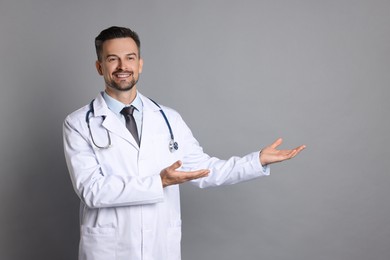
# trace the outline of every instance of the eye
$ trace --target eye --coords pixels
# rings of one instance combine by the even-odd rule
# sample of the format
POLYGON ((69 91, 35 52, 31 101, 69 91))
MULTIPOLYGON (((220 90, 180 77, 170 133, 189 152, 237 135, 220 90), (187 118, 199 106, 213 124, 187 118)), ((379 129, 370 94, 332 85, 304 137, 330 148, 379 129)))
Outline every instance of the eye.
POLYGON ((117 58, 115 57, 108 57, 107 60, 109 62, 113 62, 117 60, 117 58))

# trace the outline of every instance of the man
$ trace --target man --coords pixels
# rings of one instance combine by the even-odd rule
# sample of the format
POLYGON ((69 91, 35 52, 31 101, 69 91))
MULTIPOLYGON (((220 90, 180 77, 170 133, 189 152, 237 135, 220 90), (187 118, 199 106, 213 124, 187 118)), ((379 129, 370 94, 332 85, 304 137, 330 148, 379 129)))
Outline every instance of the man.
POLYGON ((80 215, 80 237, 79 259, 84 260, 129 260, 143 259, 176 260, 180 259, 181 224, 180 210, 179 189, 178 184, 189 181, 200 187, 207 187, 231 184, 269 175, 269 164, 286 160, 295 157, 306 146, 300 146, 291 150, 276 150, 283 140, 278 140, 260 152, 255 152, 241 158, 233 157, 227 160, 220 160, 205 154, 187 126, 177 112, 167 107, 160 106, 138 92, 137 83, 143 67, 143 61, 140 54, 140 42, 137 34, 128 28, 112 27, 101 32, 94 40, 97 54, 96 69, 105 81, 105 91, 100 93, 90 104, 70 114, 64 121, 64 147, 66 159, 74 189, 81 200, 80 215))

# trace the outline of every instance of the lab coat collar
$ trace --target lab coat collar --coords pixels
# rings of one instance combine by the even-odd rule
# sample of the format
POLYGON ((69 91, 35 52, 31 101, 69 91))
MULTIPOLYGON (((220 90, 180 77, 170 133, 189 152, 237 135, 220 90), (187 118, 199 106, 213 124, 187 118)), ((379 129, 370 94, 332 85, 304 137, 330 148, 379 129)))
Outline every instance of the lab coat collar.
POLYGON ((151 111, 158 112, 160 109, 157 105, 153 103, 150 99, 144 96, 138 92, 138 94, 139 94, 143 104, 143 109, 147 111, 151 111))
POLYGON ((93 101, 94 112, 94 116, 97 117, 101 116, 105 118, 104 119, 102 123, 102 126, 114 134, 119 136, 130 143, 138 150, 139 148, 137 143, 134 138, 131 134, 126 127, 115 114, 115 113, 110 110, 107 105, 102 95, 102 91, 96 98, 94 102, 93 101))
MULTIPOLYGON (((121 137, 131 143, 135 148, 139 149, 137 144, 133 137, 127 129, 123 123, 121 123, 117 116, 109 109, 102 95, 103 93, 102 91, 96 98, 93 103, 94 113, 94 117, 103 116, 104 118, 102 125, 104 127, 109 131, 121 137)), ((143 130, 142 139, 148 139, 148 133, 147 129, 154 123, 149 121, 152 119, 151 115, 155 112, 159 112, 160 108, 149 99, 138 92, 142 101, 143 105, 143 130)), ((142 145, 142 140, 141 141, 141 147, 142 145)))
POLYGON ((94 116, 98 117, 99 116, 108 116, 108 115, 110 111, 105 101, 104 100, 103 96, 103 92, 100 92, 98 96, 95 99, 93 103, 94 112, 94 116))
MULTIPOLYGON (((103 92, 101 92, 96 98, 94 102, 93 101, 94 111, 94 115, 97 116, 107 116, 112 113, 108 107, 103 97, 103 92)), ((158 111, 161 109, 148 98, 143 95, 139 92, 137 92, 137 95, 139 95, 142 101, 143 105, 143 110, 150 111, 158 111)))

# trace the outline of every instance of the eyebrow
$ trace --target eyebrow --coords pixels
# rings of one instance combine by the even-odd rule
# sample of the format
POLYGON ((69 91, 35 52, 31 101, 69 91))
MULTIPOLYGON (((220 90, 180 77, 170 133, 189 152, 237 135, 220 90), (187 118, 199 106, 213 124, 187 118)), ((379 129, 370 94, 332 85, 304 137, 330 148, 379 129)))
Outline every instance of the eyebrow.
MULTIPOLYGON (((118 55, 114 54, 109 54, 104 58, 108 59, 106 58, 113 57, 120 57, 118 55)), ((134 56, 138 57, 137 53, 134 52, 126 54, 126 56, 134 56)))

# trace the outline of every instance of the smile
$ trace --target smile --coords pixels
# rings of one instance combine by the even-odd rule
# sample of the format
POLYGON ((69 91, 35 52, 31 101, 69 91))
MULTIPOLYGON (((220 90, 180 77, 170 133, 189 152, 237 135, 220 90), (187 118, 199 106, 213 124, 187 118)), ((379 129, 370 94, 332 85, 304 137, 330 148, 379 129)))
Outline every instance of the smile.
POLYGON ((131 73, 115 73, 117 74, 113 74, 118 78, 126 78, 131 76, 133 74, 131 73))

